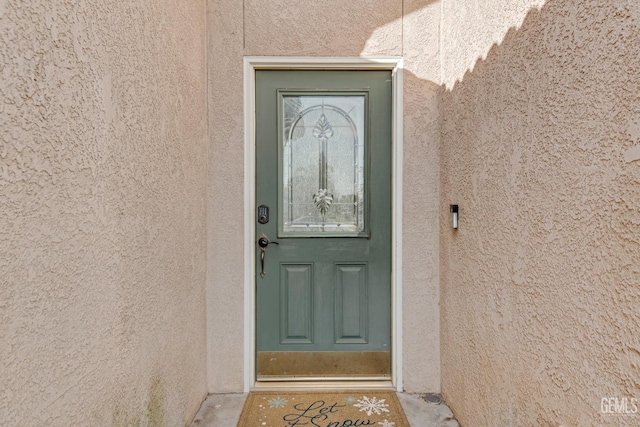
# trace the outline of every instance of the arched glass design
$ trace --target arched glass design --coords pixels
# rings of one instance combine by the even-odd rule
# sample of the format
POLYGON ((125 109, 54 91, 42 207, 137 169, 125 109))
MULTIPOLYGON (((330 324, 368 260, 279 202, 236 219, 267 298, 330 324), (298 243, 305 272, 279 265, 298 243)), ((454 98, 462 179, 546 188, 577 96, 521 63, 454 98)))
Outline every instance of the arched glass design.
POLYGON ((282 144, 281 159, 281 204, 282 210, 281 233, 287 235, 321 236, 325 235, 358 236, 366 235, 365 218, 365 183, 366 93, 341 93, 316 95, 283 94, 281 98, 281 140, 282 144))

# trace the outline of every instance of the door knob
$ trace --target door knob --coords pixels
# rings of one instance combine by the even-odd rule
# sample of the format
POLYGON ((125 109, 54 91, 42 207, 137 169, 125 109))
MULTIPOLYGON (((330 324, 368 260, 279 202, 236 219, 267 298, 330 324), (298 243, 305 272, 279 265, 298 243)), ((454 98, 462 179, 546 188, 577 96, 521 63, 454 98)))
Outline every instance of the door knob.
POLYGON ((264 262, 266 249, 270 244, 274 244, 278 245, 279 243, 275 241, 270 241, 266 235, 262 234, 259 238, 257 242, 261 252, 260 254, 261 266, 261 271, 260 275, 263 279, 266 274, 264 270, 264 262))

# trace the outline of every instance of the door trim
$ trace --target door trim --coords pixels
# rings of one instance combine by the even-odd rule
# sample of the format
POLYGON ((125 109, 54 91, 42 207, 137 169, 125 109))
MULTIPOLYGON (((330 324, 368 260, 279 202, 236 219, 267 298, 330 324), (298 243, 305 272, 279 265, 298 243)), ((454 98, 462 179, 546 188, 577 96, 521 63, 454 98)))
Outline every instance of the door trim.
POLYGON ((244 391, 248 392, 256 385, 255 364, 255 303, 256 299, 255 290, 255 195, 255 70, 262 69, 311 70, 315 69, 354 70, 392 70, 392 238, 391 269, 392 273, 391 312, 392 350, 392 385, 398 391, 403 391, 402 365, 402 193, 403 135, 403 62, 401 57, 369 58, 348 58, 340 57, 328 58, 280 57, 244 57, 244 64, 244 240, 244 391))

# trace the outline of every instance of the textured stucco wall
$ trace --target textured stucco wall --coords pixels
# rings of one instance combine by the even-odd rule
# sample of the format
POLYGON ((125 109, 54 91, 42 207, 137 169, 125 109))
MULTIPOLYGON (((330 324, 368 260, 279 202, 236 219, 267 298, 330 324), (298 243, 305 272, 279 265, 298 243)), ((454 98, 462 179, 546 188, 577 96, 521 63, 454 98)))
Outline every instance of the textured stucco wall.
POLYGON ((191 420, 206 393, 205 281, 206 277, 206 131, 205 2, 200 0, 147 2, 97 1, 35 1, 1 0, 0 11, 0 426, 182 425, 191 420))
MULTIPOLYGON (((346 2, 342 0, 325 0, 314 2, 303 2, 295 0, 282 0, 267 3, 259 0, 245 0, 245 46, 247 55, 321 56, 359 56, 365 44, 374 30, 402 16, 402 0, 367 0, 356 2, 346 2)), ((369 50, 365 54, 384 55, 401 55, 402 35, 399 24, 390 28, 373 43, 369 43, 369 50)))
POLYGON ((241 3, 228 0, 209 0, 210 151, 211 181, 209 220, 208 336, 210 353, 208 365, 210 391, 238 391, 242 389, 243 321, 243 192, 243 75, 242 62, 243 56, 401 56, 405 56, 405 109, 404 232, 404 374, 406 389, 412 391, 438 391, 440 384, 439 370, 438 299, 438 177, 437 156, 439 132, 437 127, 439 94, 439 83, 438 43, 440 6, 437 2, 392 0, 359 2, 336 1, 304 2, 285 0, 268 3, 252 0, 241 3))
POLYGON ((519 28, 527 14, 534 8, 539 9, 547 0, 503 0, 481 1, 455 0, 442 0, 443 23, 441 31, 442 59, 442 82, 450 89, 456 81, 461 80, 467 71, 473 70, 475 63, 480 59, 484 59, 492 46, 501 43, 509 29, 519 28))
POLYGON ((208 388, 210 392, 238 392, 243 390, 244 352, 243 340, 244 326, 244 273, 243 222, 244 210, 243 87, 243 3, 238 1, 208 0, 207 20, 208 30, 209 140, 209 160, 210 167, 208 209, 208 261, 207 295, 208 388))
POLYGON ((439 50, 440 6, 439 2, 405 1, 403 20, 404 96, 403 221, 403 377, 405 390, 409 392, 440 392, 439 299, 439 143, 439 115, 440 89, 438 85, 440 74, 439 50))
MULTIPOLYGON (((443 40, 443 57, 485 58, 442 96, 441 182, 442 372, 444 396, 464 426, 535 426, 640 425, 640 415, 601 415, 601 397, 640 398, 640 304, 640 161, 632 161, 640 143, 640 5, 636 0, 549 0, 541 9, 533 8, 518 29, 509 30, 501 44, 488 51, 459 54, 458 50, 475 48, 443 40), (449 225, 448 203, 460 204, 460 229, 454 232, 449 225)), ((465 5, 445 0, 443 27, 456 35, 483 25, 483 14, 477 14, 474 22, 458 18, 470 14, 465 5)), ((513 26, 520 26, 520 13, 513 14, 513 26)), ((493 0, 481 2, 482 8, 492 8, 493 0)))

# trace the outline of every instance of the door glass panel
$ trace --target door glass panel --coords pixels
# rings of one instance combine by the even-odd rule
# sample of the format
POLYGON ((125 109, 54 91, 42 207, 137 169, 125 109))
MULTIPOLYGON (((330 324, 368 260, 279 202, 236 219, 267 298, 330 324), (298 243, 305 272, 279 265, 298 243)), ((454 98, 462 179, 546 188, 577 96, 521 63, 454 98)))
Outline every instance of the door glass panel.
POLYGON ((280 103, 281 157, 281 191, 282 217, 280 232, 284 235, 319 236, 328 235, 351 236, 366 236, 365 215, 365 133, 367 94, 361 92, 345 94, 281 94, 280 103))

